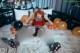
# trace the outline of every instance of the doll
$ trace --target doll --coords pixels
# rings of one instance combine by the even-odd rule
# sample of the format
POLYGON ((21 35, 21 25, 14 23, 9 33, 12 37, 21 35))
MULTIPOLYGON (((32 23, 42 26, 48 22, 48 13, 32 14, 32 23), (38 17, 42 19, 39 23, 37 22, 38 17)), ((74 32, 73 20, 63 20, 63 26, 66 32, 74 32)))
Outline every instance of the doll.
POLYGON ((41 27, 45 25, 46 19, 49 23, 50 22, 51 25, 53 25, 52 21, 50 21, 45 13, 41 10, 38 10, 35 12, 34 13, 32 16, 27 22, 30 21, 32 21, 32 25, 35 26, 35 34, 34 32, 33 36, 37 36, 38 31, 41 27))

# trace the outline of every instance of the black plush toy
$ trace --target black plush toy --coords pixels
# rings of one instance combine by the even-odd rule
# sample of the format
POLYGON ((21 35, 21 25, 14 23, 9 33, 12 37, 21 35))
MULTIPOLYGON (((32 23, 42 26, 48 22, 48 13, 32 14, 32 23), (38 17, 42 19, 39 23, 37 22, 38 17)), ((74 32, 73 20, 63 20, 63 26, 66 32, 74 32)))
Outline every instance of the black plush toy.
POLYGON ((58 51, 61 47, 60 43, 56 42, 57 43, 49 43, 48 45, 50 49, 50 51, 54 51, 52 52, 58 51))

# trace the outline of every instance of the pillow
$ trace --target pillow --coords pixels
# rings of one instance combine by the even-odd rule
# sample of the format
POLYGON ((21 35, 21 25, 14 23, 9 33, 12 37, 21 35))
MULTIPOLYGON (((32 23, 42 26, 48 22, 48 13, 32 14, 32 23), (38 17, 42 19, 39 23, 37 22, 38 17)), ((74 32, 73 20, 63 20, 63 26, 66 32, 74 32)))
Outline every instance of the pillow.
POLYGON ((52 9, 41 9, 47 14, 51 14, 52 16, 52 9))
POLYGON ((16 20, 20 20, 23 15, 28 15, 28 11, 32 11, 33 13, 33 9, 27 10, 22 10, 14 9, 15 15, 16 20))

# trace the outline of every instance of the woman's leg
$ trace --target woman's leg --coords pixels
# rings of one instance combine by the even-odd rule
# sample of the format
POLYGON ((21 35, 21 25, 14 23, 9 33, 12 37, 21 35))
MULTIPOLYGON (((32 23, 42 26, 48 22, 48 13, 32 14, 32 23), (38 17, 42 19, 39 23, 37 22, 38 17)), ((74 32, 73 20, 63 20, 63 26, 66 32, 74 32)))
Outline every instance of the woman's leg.
POLYGON ((35 29, 35 34, 34 32, 33 36, 37 36, 38 30, 41 28, 37 27, 35 29))

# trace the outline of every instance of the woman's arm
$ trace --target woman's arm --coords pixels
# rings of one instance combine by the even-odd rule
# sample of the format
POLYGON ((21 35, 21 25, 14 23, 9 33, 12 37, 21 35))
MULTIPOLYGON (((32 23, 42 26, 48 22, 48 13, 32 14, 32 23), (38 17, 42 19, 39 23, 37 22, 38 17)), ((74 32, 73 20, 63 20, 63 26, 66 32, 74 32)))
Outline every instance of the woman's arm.
POLYGON ((30 15, 28 19, 26 20, 27 24, 29 21, 33 21, 34 19, 34 13, 30 13, 30 15))
POLYGON ((53 24, 54 23, 50 20, 49 19, 47 14, 44 15, 45 20, 47 20, 52 26, 53 24))
POLYGON ((47 14, 46 13, 44 17, 50 24, 51 25, 52 25, 55 30, 56 28, 56 27, 52 21, 50 20, 49 19, 47 14))

